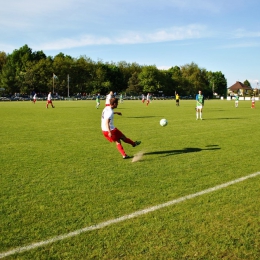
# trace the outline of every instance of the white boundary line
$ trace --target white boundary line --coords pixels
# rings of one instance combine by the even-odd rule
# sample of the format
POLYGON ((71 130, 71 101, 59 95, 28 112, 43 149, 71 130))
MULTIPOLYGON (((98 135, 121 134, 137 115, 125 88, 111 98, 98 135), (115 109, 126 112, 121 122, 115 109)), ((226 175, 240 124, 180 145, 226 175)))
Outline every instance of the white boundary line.
POLYGON ((73 237, 86 232, 103 228, 110 225, 124 221, 130 219, 152 212, 160 209, 166 207, 194 198, 212 192, 246 180, 250 178, 253 178, 260 175, 260 171, 255 173, 251 174, 234 180, 202 191, 196 193, 181 197, 177 199, 161 204, 128 214, 120 217, 103 222, 99 223, 99 224, 79 229, 69 233, 54 237, 50 239, 39 242, 33 243, 27 246, 21 247, 16 248, 12 250, 6 252, 0 253, 0 258, 27 251, 40 247, 47 245, 54 242, 63 240, 68 238, 73 237))

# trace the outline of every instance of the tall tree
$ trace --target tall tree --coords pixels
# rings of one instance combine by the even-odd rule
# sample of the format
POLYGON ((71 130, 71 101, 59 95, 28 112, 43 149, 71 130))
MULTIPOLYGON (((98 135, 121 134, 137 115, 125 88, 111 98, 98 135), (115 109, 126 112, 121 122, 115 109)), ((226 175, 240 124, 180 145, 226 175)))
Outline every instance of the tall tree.
POLYGON ((214 72, 208 71, 210 72, 207 72, 209 83, 209 89, 211 89, 212 93, 216 93, 221 96, 226 97, 227 91, 227 81, 224 75, 220 71, 218 72, 214 72))
POLYGON ((14 50, 13 53, 7 56, 7 60, 5 65, 4 65, 2 69, 1 84, 4 88, 6 88, 8 92, 12 93, 16 92, 25 91, 27 90, 24 80, 28 63, 38 60, 39 58, 43 56, 43 53, 33 53, 31 49, 26 45, 17 50, 14 50))
POLYGON ((174 90, 174 94, 177 93, 180 95, 184 95, 187 93, 184 93, 184 81, 182 77, 182 72, 179 66, 174 66, 176 67, 171 67, 168 71, 168 72, 171 76, 173 86, 174 90))
POLYGON ((62 54, 64 53, 60 53, 54 57, 53 62, 53 70, 50 76, 50 80, 52 80, 52 84, 54 89, 54 92, 64 95, 67 93, 68 81, 68 75, 72 66, 73 66, 74 62, 73 58, 70 56, 62 54), (53 78, 53 73, 54 73, 56 77, 53 78))
POLYGON ((0 52, 0 73, 1 73, 3 66, 6 64, 7 60, 7 54, 4 52, 0 52))
POLYGON ((50 91, 52 91, 52 78, 53 68, 52 70, 53 64, 53 59, 50 57, 45 58, 47 59, 43 58, 37 62, 28 62, 27 66, 26 71, 24 74, 24 84, 28 89, 29 92, 36 91, 34 92, 41 93, 46 93, 50 91))
POLYGON ((129 79, 128 84, 128 88, 126 89, 127 93, 134 95, 138 94, 139 96, 143 91, 143 89, 139 82, 138 73, 136 72, 135 71, 129 79))
POLYGON ((141 73, 139 74, 139 78, 140 84, 143 88, 143 91, 146 92, 156 93, 157 92, 159 88, 159 83, 158 85, 159 79, 159 71, 156 66, 152 65, 153 66, 144 66, 142 69, 141 73))
POLYGON ((251 85, 249 81, 247 80, 246 80, 242 83, 245 85, 249 87, 251 87, 251 85))
POLYGON ((107 65, 106 69, 107 71, 106 76, 108 81, 111 83, 112 89, 114 92, 119 93, 124 90, 125 90, 127 86, 126 84, 127 84, 124 80, 124 78, 122 72, 117 65, 112 63, 113 64, 105 64, 107 65))
POLYGON ((209 89, 209 84, 206 69, 202 69, 198 67, 198 65, 193 62, 191 64, 187 64, 181 67, 182 75, 182 76, 185 80, 185 88, 186 94, 190 95, 194 95, 196 93, 200 90, 202 90, 205 96, 207 96, 212 93, 209 89))

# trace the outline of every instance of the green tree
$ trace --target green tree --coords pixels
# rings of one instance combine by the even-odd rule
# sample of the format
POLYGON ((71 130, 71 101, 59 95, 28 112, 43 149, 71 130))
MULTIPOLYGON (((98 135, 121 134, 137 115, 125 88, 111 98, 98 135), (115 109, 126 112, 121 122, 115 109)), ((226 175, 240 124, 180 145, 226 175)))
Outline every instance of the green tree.
POLYGON ((196 94, 199 90, 202 90, 205 96, 211 95, 213 93, 212 92, 209 87, 209 83, 206 69, 202 69, 198 67, 198 65, 192 62, 191 64, 187 64, 181 67, 182 76, 184 80, 184 83, 182 87, 184 88, 187 95, 192 95, 196 94))
POLYGON ((138 94, 139 96, 143 91, 143 89, 139 82, 138 73, 136 72, 135 71, 129 79, 128 84, 128 88, 126 90, 127 93, 134 95, 138 94))
POLYGON ((127 84, 124 80, 123 74, 119 67, 115 64, 111 63, 113 64, 106 64, 106 77, 108 82, 110 82, 111 87, 112 85, 112 90, 117 93, 119 93, 126 89, 127 85, 125 84, 127 84))
POLYGON ((93 61, 89 58, 85 56, 80 56, 80 58, 74 60, 69 69, 70 81, 70 89, 72 94, 75 93, 90 93, 93 91, 94 85, 92 81, 94 78, 95 71, 94 70, 94 65, 93 61))
POLYGON ((17 50, 14 50, 12 54, 8 55, 7 58, 6 62, 3 66, 2 68, 1 81, 1 86, 5 88, 6 88, 9 93, 20 92, 26 92, 30 89, 27 85, 28 82, 25 82, 25 77, 27 72, 27 66, 31 66, 31 62, 36 62, 40 60, 41 59, 46 57, 43 52, 32 52, 31 48, 30 48, 26 45, 17 50))
POLYGON ((119 92, 123 92, 124 91, 128 88, 129 88, 129 79, 133 76, 134 72, 136 76, 137 75, 141 72, 142 68, 139 64, 135 63, 128 63, 124 61, 122 61, 117 63, 117 68, 118 66, 119 70, 121 73, 122 84, 121 89, 119 92))
POLYGON ((174 90, 174 94, 177 93, 180 95, 186 95, 184 85, 185 87, 184 81, 182 77, 182 72, 180 67, 178 66, 174 66, 176 67, 171 67, 168 71, 171 77, 174 90))
POLYGON ((67 93, 68 81, 68 75, 74 61, 72 57, 67 55, 62 54, 64 53, 59 53, 59 54, 55 56, 53 60, 53 64, 52 68, 53 70, 49 78, 49 85, 52 85, 52 89, 54 89, 54 92, 64 95, 67 93), (53 77, 53 72, 57 77, 58 78, 53 77))
MULTIPOLYGON (((182 95, 195 95, 200 88, 206 96, 212 96, 213 90, 222 96, 226 94, 227 83, 224 75, 220 72, 209 72, 204 69, 198 67, 196 63, 187 64, 181 67, 177 66, 173 67, 168 70, 158 70, 155 65, 147 66, 141 66, 136 63, 128 63, 124 61, 117 63, 105 63, 101 61, 94 62, 89 58, 85 56, 81 56, 77 59, 71 57, 60 53, 54 57, 48 57, 41 51, 32 52, 31 48, 25 45, 7 56, 4 52, 0 52, 0 87, 5 88, 7 93, 22 92, 32 92, 30 91, 42 92, 55 91, 62 95, 68 94, 68 82, 70 89, 70 94, 81 93, 97 93, 106 94, 111 90, 118 93, 122 93, 126 90, 129 92, 139 94, 143 92, 150 92, 156 94, 159 92, 168 95, 172 95, 176 92, 182 95), (54 81, 53 73, 59 77, 54 81)), ((248 81, 244 84, 251 86, 248 81)))
POLYGON ((249 87, 251 87, 251 85, 249 81, 247 80, 246 80, 242 83, 245 85, 249 87))
POLYGON ((52 91, 52 79, 53 67, 52 69, 53 63, 53 59, 51 57, 45 58, 43 58, 37 62, 33 61, 34 62, 28 62, 26 70, 24 74, 24 82, 30 92, 34 91, 38 93, 46 93, 50 91, 52 91))
POLYGON ((6 64, 7 60, 7 54, 4 52, 0 52, 0 74, 2 70, 4 65, 6 64))
POLYGON ((212 93, 217 93, 218 95, 226 97, 227 91, 227 81, 224 75, 220 71, 218 72, 214 72, 208 71, 210 72, 207 72, 209 83, 209 87, 212 91, 212 93))
POLYGON ((147 66, 143 67, 141 72, 138 77, 139 79, 140 84, 143 88, 143 91, 146 92, 156 93, 158 91, 159 87, 158 83, 159 81, 159 71, 156 66, 152 65, 153 66, 147 66))

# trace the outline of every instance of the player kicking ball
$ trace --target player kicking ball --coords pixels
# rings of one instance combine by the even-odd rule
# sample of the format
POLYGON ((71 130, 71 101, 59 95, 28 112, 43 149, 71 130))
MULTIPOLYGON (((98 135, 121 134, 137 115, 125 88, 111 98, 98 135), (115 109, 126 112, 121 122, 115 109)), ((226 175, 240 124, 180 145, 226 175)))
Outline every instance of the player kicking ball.
POLYGON ((124 142, 129 144, 135 147, 138 145, 140 145, 141 141, 135 141, 135 142, 128 138, 118 129, 114 126, 114 121, 113 123, 114 118, 114 114, 120 115, 121 117, 122 113, 120 112, 114 112, 114 109, 117 108, 118 104, 118 99, 116 98, 111 98, 110 101, 110 106, 106 106, 103 110, 101 118, 101 127, 103 134, 107 140, 111 142, 115 142, 118 150, 124 159, 127 159, 131 157, 126 154, 126 153, 121 143, 121 139, 124 142))

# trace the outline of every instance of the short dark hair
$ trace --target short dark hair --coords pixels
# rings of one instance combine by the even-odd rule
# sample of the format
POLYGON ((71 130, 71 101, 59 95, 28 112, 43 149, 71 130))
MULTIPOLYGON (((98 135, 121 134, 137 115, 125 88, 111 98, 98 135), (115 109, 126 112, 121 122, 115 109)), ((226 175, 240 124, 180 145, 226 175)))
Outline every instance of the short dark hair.
POLYGON ((116 103, 117 105, 118 103, 118 98, 111 98, 110 101, 110 105, 112 105, 116 103))

